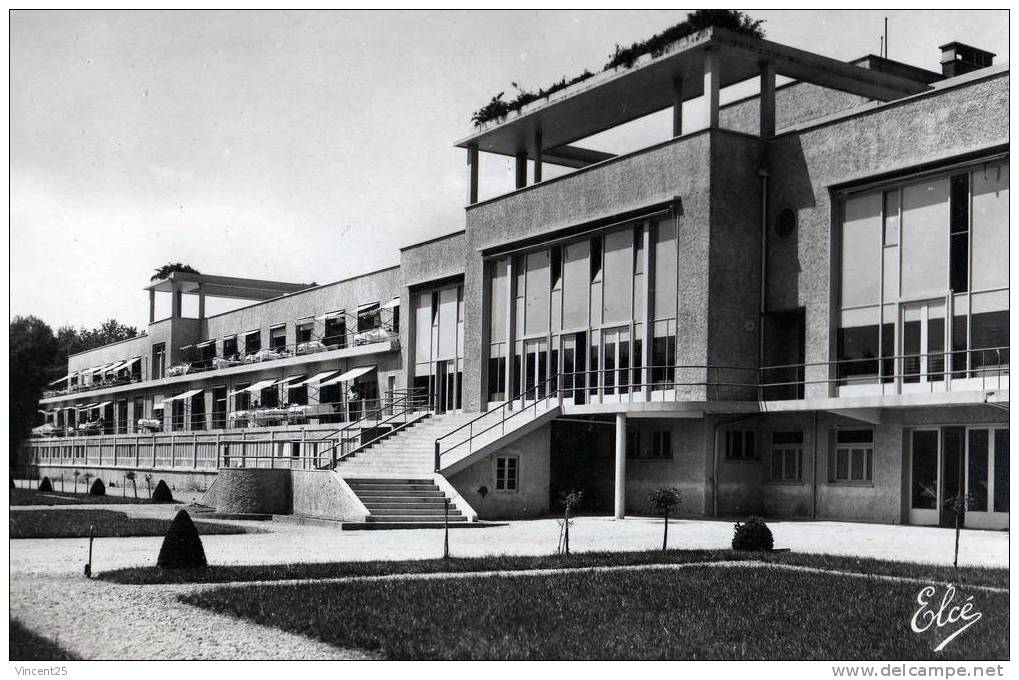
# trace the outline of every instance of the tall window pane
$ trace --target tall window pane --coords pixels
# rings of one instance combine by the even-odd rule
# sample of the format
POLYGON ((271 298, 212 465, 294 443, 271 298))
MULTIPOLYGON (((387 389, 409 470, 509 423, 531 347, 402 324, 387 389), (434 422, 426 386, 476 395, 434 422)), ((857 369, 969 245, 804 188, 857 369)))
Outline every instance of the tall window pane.
POLYGON ((881 219, 882 193, 872 193, 847 198, 844 207, 841 253, 841 302, 843 308, 867 305, 879 302, 882 225, 881 219))
POLYGON ((972 173, 972 258, 974 264, 972 275, 972 289, 979 290, 1007 287, 1009 283, 1008 272, 1009 223, 1008 208, 1009 191, 1008 187, 1009 167, 1007 163, 986 165, 972 173))
POLYGON ((948 256, 949 220, 949 182, 948 177, 904 187, 901 233, 902 262, 901 283, 903 295, 908 298, 923 295, 943 295, 948 286, 948 273, 945 266, 948 256))
POLYGON ((655 245, 654 260, 654 319, 660 319, 675 318, 677 303, 677 237, 674 219, 668 218, 658 222, 654 230, 655 245))

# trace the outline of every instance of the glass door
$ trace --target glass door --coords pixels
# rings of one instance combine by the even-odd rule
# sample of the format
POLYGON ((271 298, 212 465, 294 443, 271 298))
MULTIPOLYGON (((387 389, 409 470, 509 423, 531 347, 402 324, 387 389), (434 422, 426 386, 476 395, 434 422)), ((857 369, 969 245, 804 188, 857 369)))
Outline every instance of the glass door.
POLYGON ((436 413, 446 413, 449 409, 447 396, 450 387, 447 366, 450 362, 444 361, 438 361, 435 365, 435 379, 433 383, 434 394, 432 396, 436 413))
POLYGON ((898 354, 902 356, 900 360, 900 374, 904 392, 944 391, 945 381, 946 317, 944 299, 914 303, 906 303, 901 306, 900 333, 900 344, 898 354))
POLYGON ((974 427, 967 430, 965 472, 965 489, 971 500, 965 516, 965 526, 972 528, 1001 530, 1009 528, 1009 429, 1002 427, 974 427))
POLYGON ((604 330, 602 334, 603 341, 601 355, 602 367, 603 400, 608 401, 618 401, 622 395, 627 394, 630 390, 631 344, 629 326, 604 330))
POLYGON ((935 525, 939 523, 940 430, 936 429, 916 429, 911 433, 910 498, 910 507, 909 520, 910 524, 935 525))
POLYGON ((548 341, 544 338, 525 341, 524 346, 523 379, 524 393, 524 400, 529 402, 545 398, 547 392, 548 366, 548 341))

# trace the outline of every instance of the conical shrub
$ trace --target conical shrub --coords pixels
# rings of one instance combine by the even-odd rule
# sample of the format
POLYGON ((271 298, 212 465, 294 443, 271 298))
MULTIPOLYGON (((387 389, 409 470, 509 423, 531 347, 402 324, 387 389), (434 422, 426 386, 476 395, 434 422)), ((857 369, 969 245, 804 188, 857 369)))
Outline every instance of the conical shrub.
POLYGON ((151 499, 152 503, 170 503, 174 500, 171 492, 164 480, 160 480, 156 486, 152 494, 151 499))
POLYGON ((198 531, 186 510, 182 509, 178 512, 173 521, 162 544, 157 561, 157 566, 161 568, 172 569, 204 568, 208 566, 202 543, 198 531))
POLYGON ((89 495, 94 496, 106 496, 106 488, 104 483, 101 479, 97 477, 93 482, 89 490, 89 495))
POLYGON ((51 481, 48 476, 44 476, 41 481, 38 487, 38 491, 43 492, 52 492, 53 490, 51 481))

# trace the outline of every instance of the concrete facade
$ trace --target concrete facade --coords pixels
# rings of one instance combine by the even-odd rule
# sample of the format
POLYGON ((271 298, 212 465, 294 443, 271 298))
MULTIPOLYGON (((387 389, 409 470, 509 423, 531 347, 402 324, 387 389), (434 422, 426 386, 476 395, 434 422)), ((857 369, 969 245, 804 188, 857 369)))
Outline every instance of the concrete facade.
MULTIPOLYGON (((372 365, 366 378, 381 397, 393 390, 428 389, 428 408, 438 409, 448 385, 434 367, 449 367, 457 382, 456 410, 505 414, 539 400, 537 389, 554 391, 562 417, 449 474, 448 482, 481 518, 528 517, 557 512, 558 493, 584 489, 592 512, 645 513, 650 490, 667 484, 681 490, 680 515, 792 517, 896 523, 943 521, 910 506, 915 490, 911 433, 919 426, 936 426, 941 447, 949 427, 984 425, 992 437, 1005 432, 997 450, 962 452, 974 480, 991 487, 988 456, 1007 451, 1008 337, 999 324, 984 334, 1005 346, 993 348, 971 328, 977 295, 987 300, 1003 291, 939 288, 928 295, 971 326, 962 331, 950 312, 924 311, 922 333, 911 346, 916 300, 898 289, 874 303, 890 341, 851 357, 843 335, 858 329, 843 319, 859 310, 845 304, 843 246, 857 237, 846 232, 846 206, 852 196, 881 192, 879 249, 895 246, 905 209, 885 207, 885 192, 899 196, 910 182, 964 173, 970 202, 979 167, 1003 174, 1007 204, 1009 69, 999 64, 953 78, 871 55, 847 64, 765 43, 710 29, 626 70, 595 78, 480 128, 460 143, 473 161, 483 151, 530 159, 555 158, 576 170, 467 205, 464 230, 401 249, 399 266, 311 288, 204 319, 173 318, 151 324, 147 336, 71 357, 72 372, 139 355, 152 369, 151 344, 166 343, 168 365, 181 359, 181 346, 212 340, 219 355, 226 336, 258 330, 265 348, 272 328, 284 323, 286 345, 298 343, 296 323, 399 299, 399 329, 386 344, 355 346, 261 364, 160 379, 43 399, 45 407, 143 395, 147 407, 184 389, 203 388, 207 424, 214 408, 212 389, 372 365), (710 125, 618 156, 564 145, 535 149, 533 145, 571 128, 595 134, 629 121, 634 109, 660 107, 663 93, 651 87, 669 70, 688 76, 703 69, 689 96, 705 91, 710 125), (717 107, 718 73, 771 80, 775 73, 797 78, 768 97, 750 97, 717 107), (566 323, 566 294, 583 309, 583 321, 566 323), (845 374, 852 361, 877 363, 874 375, 845 374), (913 376, 903 367, 922 354, 923 376, 913 376), (438 356, 443 337, 457 337, 455 351, 438 356), (513 488, 495 488, 506 481, 506 460, 513 459, 513 488), (981 351, 999 352, 990 372, 981 351), (967 365, 940 369, 962 355, 967 365), (625 474, 614 475, 617 460, 625 460, 625 474), (415 374, 430 361, 429 376, 415 374)), ((289 477, 292 511, 337 519, 357 514, 356 494, 347 494, 330 473, 309 470, 289 477)), ((937 510, 948 502, 946 448, 934 462, 937 510)), ((972 237, 946 218, 937 228, 972 237)), ((476 197, 477 165, 467 176, 476 197)), ((1007 235, 1007 222, 987 228, 1007 235)), ((246 506, 262 503, 253 491, 246 506)), ((427 452, 432 441, 412 443, 427 452)))

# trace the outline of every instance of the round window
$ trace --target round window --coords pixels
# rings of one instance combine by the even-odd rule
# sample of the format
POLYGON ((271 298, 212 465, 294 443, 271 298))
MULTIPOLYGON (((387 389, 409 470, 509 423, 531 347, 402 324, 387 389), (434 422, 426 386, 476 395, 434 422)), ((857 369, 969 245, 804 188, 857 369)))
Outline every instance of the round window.
POLYGON ((774 227, 775 233, 778 238, 783 239, 787 238, 792 235, 796 228, 796 215, 794 211, 788 208, 781 209, 776 217, 774 227))

